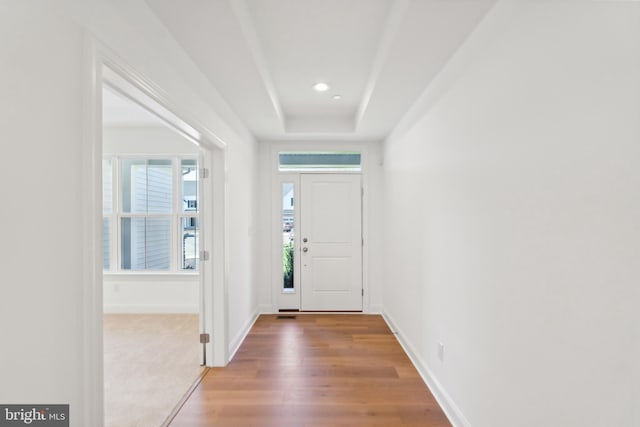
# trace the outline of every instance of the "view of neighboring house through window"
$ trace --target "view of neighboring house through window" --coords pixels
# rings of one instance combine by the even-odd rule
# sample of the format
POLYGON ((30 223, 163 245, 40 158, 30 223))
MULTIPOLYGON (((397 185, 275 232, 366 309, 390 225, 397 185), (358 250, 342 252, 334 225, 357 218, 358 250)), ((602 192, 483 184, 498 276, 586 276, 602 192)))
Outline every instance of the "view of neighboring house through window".
POLYGON ((111 159, 104 159, 102 164, 103 176, 103 257, 103 268, 108 271, 111 267, 111 215, 113 211, 113 176, 112 172, 113 168, 111 159))
POLYGON ((103 233, 103 266, 106 271, 157 271, 161 272, 198 270, 198 169, 197 160, 184 158, 114 158, 103 161, 103 210, 104 214, 103 233), (117 256, 117 264, 110 258, 117 256))
POLYGON ((180 268, 184 270, 197 270, 199 258, 199 243, 198 204, 198 168, 196 159, 181 159, 181 166, 182 197, 180 226, 181 248, 180 268))

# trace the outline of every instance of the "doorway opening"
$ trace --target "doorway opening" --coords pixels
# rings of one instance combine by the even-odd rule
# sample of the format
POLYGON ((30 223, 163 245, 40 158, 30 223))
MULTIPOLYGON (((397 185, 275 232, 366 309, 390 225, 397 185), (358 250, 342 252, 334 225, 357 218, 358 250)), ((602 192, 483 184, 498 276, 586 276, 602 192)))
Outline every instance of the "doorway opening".
POLYGON ((105 83, 102 90, 103 112, 102 150, 103 190, 103 337, 105 426, 158 426, 171 416, 171 411, 202 375, 204 368, 203 350, 198 338, 201 330, 201 300, 199 266, 200 229, 199 224, 200 148, 169 127, 166 123, 105 83))
MULTIPOLYGON (((164 298, 176 290, 176 282, 197 280, 195 288, 192 283, 184 287, 191 290, 164 307, 165 315, 188 315, 191 319, 178 322, 157 322, 152 336, 175 333, 184 325, 189 331, 189 343, 178 347, 194 346, 195 351, 187 354, 196 360, 195 367, 199 371, 205 366, 225 366, 228 360, 226 296, 226 238, 228 231, 225 222, 225 142, 204 126, 181 118, 180 112, 188 116, 152 82, 139 75, 96 42, 92 47, 93 68, 88 82, 87 137, 90 143, 87 147, 85 168, 89 169, 92 206, 87 215, 91 236, 88 240, 87 263, 91 265, 87 278, 84 313, 86 320, 84 326, 88 407, 87 425, 102 426, 105 421, 105 387, 109 381, 104 375, 108 356, 105 351, 106 332, 105 311, 115 311, 118 315, 137 308, 142 316, 154 314, 148 305, 163 306, 159 299, 144 302, 146 298, 164 298), (112 192, 116 186, 121 194, 111 198, 116 202, 109 207, 116 210, 105 215, 103 192, 103 153, 105 134, 103 123, 103 100, 105 87, 163 122, 174 133, 181 136, 195 152, 174 154, 157 147, 163 143, 161 136, 154 139, 155 154, 148 156, 141 152, 120 154, 104 169, 111 172, 112 192), (171 183, 172 212, 161 210, 149 193, 171 183), (146 210, 124 208, 122 193, 134 192, 146 202, 146 210), (127 283, 134 275, 139 282, 137 293, 127 283), (139 300, 127 303, 124 297, 127 292, 139 300), (104 271, 105 264, 110 270, 108 279, 104 271), (194 197, 195 176, 197 201, 194 197), (122 186, 128 177, 130 184, 122 186), (122 176, 125 168, 129 176, 122 176), (213 335, 214 324, 218 333, 213 335)), ((137 348, 146 344, 133 337, 131 321, 122 329, 117 321, 112 329, 121 329, 137 348)), ((144 359, 146 370, 153 370, 159 350, 135 359, 144 359)), ((151 401, 148 388, 139 397, 151 401)), ((120 421, 110 425, 130 425, 120 421)), ((173 407, 167 403, 166 411, 173 407)))

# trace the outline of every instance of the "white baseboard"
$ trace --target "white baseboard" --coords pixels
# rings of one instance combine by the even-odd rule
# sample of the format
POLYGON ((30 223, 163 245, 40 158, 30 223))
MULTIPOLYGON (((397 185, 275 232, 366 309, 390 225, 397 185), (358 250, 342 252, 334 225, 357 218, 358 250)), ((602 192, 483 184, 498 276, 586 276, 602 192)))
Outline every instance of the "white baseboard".
POLYGON ((391 317, 383 310, 382 315, 389 327, 394 333, 398 341, 413 364, 451 423, 455 427, 473 427, 459 408, 427 366, 418 355, 411 344, 404 338, 404 334, 400 331, 391 317))
POLYGON ((240 346, 246 337, 259 316, 260 312, 257 307, 253 314, 245 323, 241 329, 235 337, 230 341, 229 348, 229 356, 228 361, 230 362, 232 360, 240 346))
POLYGON ((103 312, 106 314, 187 314, 185 313, 194 314, 198 314, 199 310, 197 305, 191 305, 187 304, 183 305, 150 305, 128 304, 108 304, 103 307, 103 312))

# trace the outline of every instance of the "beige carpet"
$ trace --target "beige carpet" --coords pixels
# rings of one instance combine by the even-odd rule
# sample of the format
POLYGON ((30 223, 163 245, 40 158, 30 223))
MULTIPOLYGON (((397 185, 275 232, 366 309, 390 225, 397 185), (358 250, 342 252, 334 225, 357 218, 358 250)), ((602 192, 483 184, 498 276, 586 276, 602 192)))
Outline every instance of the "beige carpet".
POLYGON ((198 316, 189 314, 105 314, 104 322, 105 427, 159 427, 201 374, 203 369, 199 364, 199 356, 201 349, 198 338, 198 316))

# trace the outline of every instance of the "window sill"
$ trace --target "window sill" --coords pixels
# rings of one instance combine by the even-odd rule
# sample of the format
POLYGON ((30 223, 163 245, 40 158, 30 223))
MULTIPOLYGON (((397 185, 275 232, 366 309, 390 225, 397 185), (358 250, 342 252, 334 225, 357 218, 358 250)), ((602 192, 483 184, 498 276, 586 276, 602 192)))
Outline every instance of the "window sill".
POLYGON ((102 277, 109 278, 138 278, 142 277, 147 278, 165 278, 176 279, 180 278, 189 279, 197 278, 200 274, 197 272, 165 272, 151 271, 153 272, 145 271, 139 271, 134 272, 104 272, 102 277))

